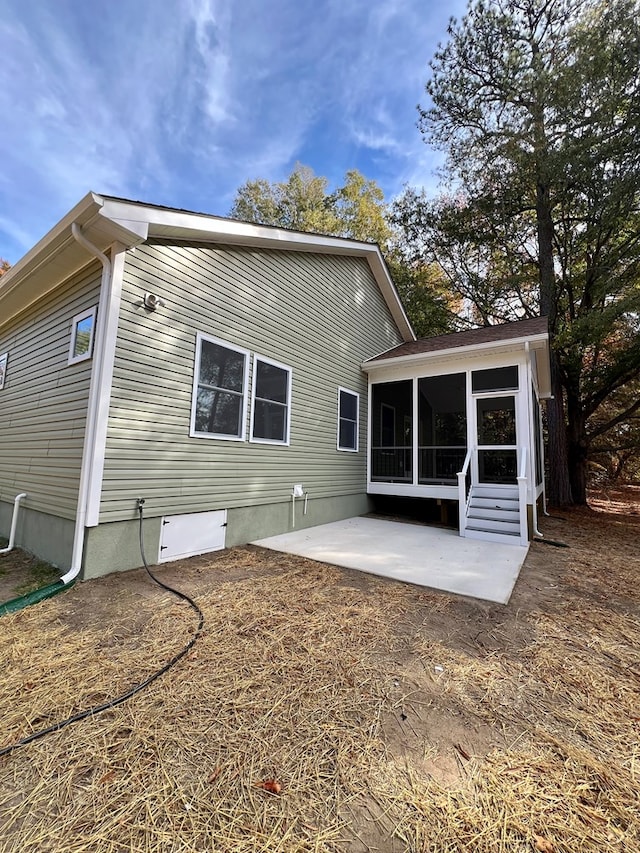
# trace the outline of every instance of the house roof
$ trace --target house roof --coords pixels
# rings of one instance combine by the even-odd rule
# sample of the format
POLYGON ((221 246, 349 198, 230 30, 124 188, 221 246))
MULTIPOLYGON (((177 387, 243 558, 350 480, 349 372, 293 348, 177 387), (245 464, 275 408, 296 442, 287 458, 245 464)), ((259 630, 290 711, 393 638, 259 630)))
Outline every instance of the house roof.
POLYGON ((111 246, 121 250, 131 249, 150 239, 170 239, 345 256, 360 257, 366 260, 404 340, 413 341, 415 336, 377 245, 344 238, 298 232, 278 227, 259 225, 196 212, 150 204, 90 192, 0 279, 0 326, 36 301, 90 261, 90 253, 73 236, 73 226, 80 228, 83 236, 102 252, 108 252, 111 246))

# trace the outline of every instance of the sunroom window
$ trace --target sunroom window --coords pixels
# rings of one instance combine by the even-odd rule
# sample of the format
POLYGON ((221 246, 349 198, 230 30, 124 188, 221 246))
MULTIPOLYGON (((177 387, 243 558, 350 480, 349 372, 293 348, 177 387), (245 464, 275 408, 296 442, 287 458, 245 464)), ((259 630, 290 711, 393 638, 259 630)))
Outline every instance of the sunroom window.
POLYGON ((251 423, 251 440, 258 442, 289 444, 291 369, 255 355, 254 364, 253 397, 251 423))
POLYGON ((342 388, 338 388, 338 439, 337 446, 338 450, 357 452, 358 448, 359 418, 359 395, 342 388))
POLYGON ((243 440, 245 436, 245 420, 247 388, 248 353, 225 342, 198 333, 196 347, 196 360, 191 423, 191 435, 232 440, 243 440))
POLYGON ((411 380, 373 384, 371 394, 372 440, 371 453, 371 481, 388 482, 402 482, 411 483, 413 476, 412 458, 413 436, 413 384, 411 380))

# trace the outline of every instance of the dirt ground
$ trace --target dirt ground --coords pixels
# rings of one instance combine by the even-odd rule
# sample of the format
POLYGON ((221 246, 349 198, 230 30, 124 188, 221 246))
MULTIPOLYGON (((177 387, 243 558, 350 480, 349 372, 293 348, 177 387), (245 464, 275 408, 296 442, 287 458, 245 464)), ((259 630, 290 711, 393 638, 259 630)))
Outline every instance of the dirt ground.
MULTIPOLYGON (((368 853, 483 851, 561 853, 634 853, 640 846, 640 488, 594 495, 589 509, 554 511, 539 523, 546 541, 533 543, 508 607, 467 599, 249 547, 183 561, 158 569, 158 577, 191 595, 203 610, 206 626, 192 651, 164 676, 125 703, 0 757, 0 851, 338 851, 368 853)), ((1 619, 0 748, 130 689, 180 651, 198 623, 194 613, 137 571, 79 584, 53 599, 1 619)))
MULTIPOLYGON (((33 591, 54 582, 60 578, 60 572, 41 560, 20 550, 17 550, 0 558, 0 604, 33 591)), ((0 536, 0 549, 6 547, 8 541, 0 536)))

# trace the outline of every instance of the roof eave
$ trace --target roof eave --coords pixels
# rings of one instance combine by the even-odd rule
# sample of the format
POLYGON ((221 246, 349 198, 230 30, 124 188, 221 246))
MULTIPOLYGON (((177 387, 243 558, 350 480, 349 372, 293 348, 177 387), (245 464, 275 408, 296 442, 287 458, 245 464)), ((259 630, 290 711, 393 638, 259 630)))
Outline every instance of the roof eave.
POLYGON ((362 257, 366 260, 405 343, 414 340, 415 336, 377 245, 342 238, 296 232, 184 211, 160 208, 113 198, 90 192, 7 273, 0 280, 0 301, 3 307, 1 324, 26 308, 47 291, 91 261, 90 255, 73 238, 71 227, 76 222, 91 242, 103 251, 116 241, 125 249, 132 248, 150 237, 198 240, 238 245, 362 257), (29 292, 18 293, 18 286, 29 277, 29 292), (46 274, 41 272, 45 264, 47 268, 46 274))
POLYGON ((102 215, 103 199, 94 192, 90 192, 68 213, 13 267, 0 280, 0 326, 5 324, 54 289, 63 281, 95 260, 73 236, 72 225, 77 224, 88 239, 101 251, 106 251, 116 242, 128 249, 146 239, 146 228, 139 223, 132 223, 127 228, 125 222, 112 221, 102 215))

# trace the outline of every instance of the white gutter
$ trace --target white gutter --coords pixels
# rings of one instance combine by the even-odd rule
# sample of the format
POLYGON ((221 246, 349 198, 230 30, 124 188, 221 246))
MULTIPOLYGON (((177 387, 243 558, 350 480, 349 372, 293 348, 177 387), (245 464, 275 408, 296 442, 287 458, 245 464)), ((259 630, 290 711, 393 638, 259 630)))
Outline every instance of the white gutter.
POLYGON ((14 500, 14 506, 9 538, 7 547, 3 549, 0 549, 0 555, 10 552, 14 547, 17 524, 18 514, 20 502, 28 496, 27 493, 19 493, 14 500))
POLYGON ((111 294, 112 268, 109 258, 86 238, 77 223, 73 221, 71 228, 73 238, 102 263, 103 268, 98 309, 98 320, 96 332, 87 411, 83 449, 71 568, 60 580, 66 584, 72 582, 81 571, 84 546, 84 538, 87 510, 92 474, 93 449, 96 436, 97 414, 101 384, 105 331, 111 294))

